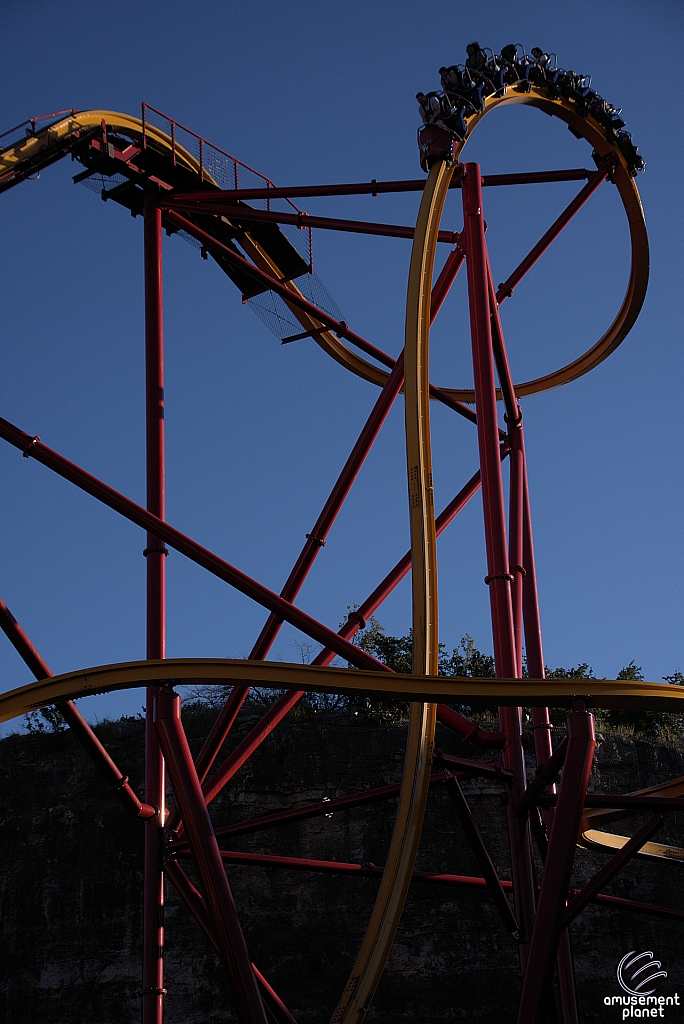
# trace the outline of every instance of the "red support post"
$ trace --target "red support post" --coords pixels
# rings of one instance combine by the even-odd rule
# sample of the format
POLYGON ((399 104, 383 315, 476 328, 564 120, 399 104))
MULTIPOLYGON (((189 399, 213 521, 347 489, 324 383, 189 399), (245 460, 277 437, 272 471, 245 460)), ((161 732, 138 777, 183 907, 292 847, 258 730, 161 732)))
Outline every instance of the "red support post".
POLYGON ((559 792, 558 801, 552 823, 538 904, 523 987, 518 1024, 543 1024, 551 992, 552 977, 564 923, 567 897, 584 802, 592 765, 595 742, 593 716, 586 709, 583 701, 577 699, 567 720, 568 734, 568 747, 559 792))
MULTIPOLYGON (((511 585, 513 578, 509 570, 497 414, 490 297, 490 270, 485 237, 480 171, 479 164, 466 164, 462 184, 464 219, 463 239, 466 256, 478 434, 488 574, 485 581, 489 588, 496 670, 499 676, 512 678, 520 675, 517 663, 511 585)), ((503 750, 503 763, 513 774, 511 797, 507 810, 516 917, 520 927, 519 947, 521 964, 524 968, 534 917, 535 899, 531 849, 528 823, 518 818, 513 809, 523 795, 526 783, 524 758, 521 743, 521 708, 500 708, 499 715, 502 731, 506 733, 507 742, 503 750)))
MULTIPOLYGON (((521 438, 522 443, 523 483, 523 565, 525 570, 522 581, 522 603, 525 643, 528 671, 531 677, 541 679, 545 678, 545 664, 542 641, 531 517, 527 465, 523 434, 521 438)), ((570 933, 567 928, 561 932, 557 960, 559 987, 564 1024, 579 1024, 575 979, 570 933)), ((532 717, 535 757, 538 766, 547 763, 553 755, 550 718, 548 708, 532 708, 532 717)), ((542 812, 542 822, 549 833, 553 819, 553 810, 547 809, 542 812)), ((555 793, 555 784, 547 788, 550 793, 555 793)))
POLYGON ((200 877, 207 909, 221 959, 227 965, 228 978, 240 1024, 267 1024, 264 1008, 249 957, 216 839, 187 741, 180 719, 180 698, 174 691, 162 689, 154 699, 154 723, 188 836, 191 851, 200 877))
MULTIPOLYGON (((165 520, 164 397, 164 362, 162 272, 162 235, 161 212, 157 204, 156 189, 147 185, 144 198, 145 359, 146 385, 146 460, 147 510, 161 520, 165 520)), ((162 1024, 164 1001, 164 886, 162 864, 162 842, 165 813, 165 777, 164 762, 153 721, 153 701, 158 687, 147 687, 146 694, 145 800, 161 809, 159 817, 146 828, 144 858, 142 1024, 162 1024)), ((147 604, 147 637, 146 658, 162 660, 165 656, 166 624, 166 584, 165 565, 166 549, 160 538, 148 530, 146 550, 147 604)))
POLYGON ((522 675, 523 623, 523 585, 525 572, 523 554, 524 486, 524 445, 522 421, 520 419, 516 424, 510 425, 508 435, 510 449, 509 462, 509 569, 513 579, 511 586, 512 592, 513 616, 515 643, 515 654, 519 677, 522 675))

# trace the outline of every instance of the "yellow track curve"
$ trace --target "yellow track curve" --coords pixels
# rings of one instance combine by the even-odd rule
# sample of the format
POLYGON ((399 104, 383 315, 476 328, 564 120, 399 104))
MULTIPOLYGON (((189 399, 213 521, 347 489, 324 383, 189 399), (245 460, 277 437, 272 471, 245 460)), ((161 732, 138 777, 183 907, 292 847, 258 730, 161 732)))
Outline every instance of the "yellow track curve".
MULTIPOLYGON (((616 164, 612 176, 627 216, 630 231, 631 263, 627 288, 621 307, 612 324, 596 343, 577 359, 550 374, 516 385, 516 393, 520 397, 557 387, 587 373, 611 354, 625 338, 637 318, 645 297, 649 271, 648 242, 642 207, 635 181, 630 176, 625 159, 619 148, 607 140, 605 128, 590 114, 583 118, 569 100, 562 97, 550 99, 543 87, 532 86, 528 93, 520 93, 508 88, 504 96, 487 96, 482 110, 468 120, 466 139, 455 146, 455 160, 459 159, 474 129, 489 112, 503 105, 516 104, 531 105, 565 122, 575 134, 587 140, 601 157, 613 155, 616 164)), ((141 143, 143 135, 143 125, 140 119, 114 111, 94 110, 70 115, 46 129, 0 152, 0 176, 36 156, 44 147, 55 144, 76 130, 97 127, 104 120, 109 128, 141 143)), ((363 378, 381 386, 387 379, 388 371, 369 362, 347 346, 330 331, 324 330, 313 335, 315 341, 338 362, 363 378)), ((294 282, 283 280, 284 275, 268 255, 246 232, 240 243, 259 268, 281 280, 294 292, 300 292, 294 282)), ((144 127, 148 137, 170 154, 174 145, 170 137, 150 123, 144 127)), ((292 305, 291 312, 307 331, 323 328, 320 322, 292 305)), ((199 175, 199 163, 191 154, 175 143, 176 158, 199 175)), ((459 401, 474 403, 474 392, 470 389, 444 387, 444 391, 459 401)), ((213 180, 205 171, 205 180, 213 180)))
MULTIPOLYGON (((434 678, 438 673, 437 559, 433 491, 429 407, 429 358, 430 300, 438 227, 454 167, 440 160, 432 169, 425 185, 415 231, 408 280, 405 334, 405 407, 407 470, 412 560, 413 650, 413 671, 434 678)), ((365 1016, 385 965, 399 923, 414 867, 428 795, 436 716, 436 703, 411 703, 405 763, 398 809, 381 884, 362 947, 330 1024, 358 1024, 365 1016)))
POLYGON ((563 679, 503 679, 465 678, 377 672, 274 662, 221 659, 176 658, 163 660, 146 660, 91 667, 53 676, 0 694, 0 724, 53 703, 108 692, 158 684, 183 685, 195 682, 303 690, 309 692, 357 694, 401 700, 461 703, 484 707, 492 705, 538 707, 567 705, 574 697, 585 697, 593 707, 684 712, 684 687, 665 683, 633 680, 563 679))
MULTIPOLYGON (((482 110, 468 120, 466 139, 455 144, 454 159, 459 160, 474 129, 490 111, 508 104, 523 104, 533 106, 564 121, 574 133, 588 141, 600 157, 613 156, 615 161, 612 177, 621 199, 628 220, 630 236, 631 262, 627 288, 620 308, 613 322, 595 344, 572 362, 544 376, 515 385, 516 395, 522 397, 554 388, 578 378, 597 366, 615 350, 628 334, 639 314, 646 294, 649 272, 649 249, 643 210, 636 183, 629 173, 626 161, 618 146, 607 140, 605 128, 591 115, 582 117, 567 98, 549 98, 543 87, 532 86, 529 92, 521 93, 509 90, 502 96, 491 96, 486 99, 482 110)), ((331 354, 355 373, 382 386, 388 377, 387 371, 372 365, 336 340, 336 349, 331 354), (340 349, 344 349, 344 357, 340 359, 340 349)), ((440 387, 444 392, 459 401, 474 404, 474 390, 467 388, 440 387)), ((327 350, 327 341, 321 337, 320 345, 327 350)))
MULTIPOLYGON (((169 157, 197 174, 198 186, 200 179, 200 163, 190 152, 153 124, 130 115, 108 110, 91 110, 71 114, 56 123, 0 152, 0 177, 37 157, 45 148, 55 146, 77 131, 95 128, 105 123, 108 131, 121 134, 142 146, 144 137, 155 143, 156 147, 168 153, 169 157)), ((302 295, 295 282, 286 278, 282 271, 261 245, 251 235, 247 229, 239 238, 239 244, 260 270, 272 275, 296 295, 302 295)), ((315 340, 334 358, 343 365, 348 364, 349 350, 330 330, 314 334, 315 340)), ((295 306, 288 307, 306 331, 321 329, 321 323, 295 306)), ((375 368, 361 359, 354 369, 362 376, 377 383, 375 368)), ((203 169, 203 180, 217 185, 210 173, 203 169)))

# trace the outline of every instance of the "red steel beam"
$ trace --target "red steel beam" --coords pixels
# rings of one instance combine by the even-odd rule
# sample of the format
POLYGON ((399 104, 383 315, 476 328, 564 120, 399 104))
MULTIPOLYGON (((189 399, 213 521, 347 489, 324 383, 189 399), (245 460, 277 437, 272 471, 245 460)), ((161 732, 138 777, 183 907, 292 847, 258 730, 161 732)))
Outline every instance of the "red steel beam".
MULTIPOLYGON (((180 201, 172 197, 166 197, 163 202, 164 209, 225 216, 234 223, 250 222, 288 224, 302 229, 313 228, 388 237, 413 239, 415 231, 414 227, 344 219, 313 216, 304 212, 292 213, 259 210, 244 206, 238 206, 225 203, 190 201, 180 201)), ((458 242, 459 233, 454 231, 440 230, 438 234, 438 241, 454 245, 458 242)))
MULTIPOLYGON (((370 617, 409 572, 411 567, 411 555, 409 550, 399 561, 361 606, 349 615, 347 620, 339 632, 339 636, 349 639, 362 629, 370 617)), ((442 533, 480 488, 480 473, 478 470, 437 518, 435 523, 437 535, 442 533)), ((329 665, 337 653, 330 647, 326 647, 317 656, 311 664, 322 666, 329 665)), ((502 450, 501 457, 505 457, 502 450)))
MULTIPOLYGON (((146 390, 146 508, 160 520, 165 520, 164 387, 163 293, 162 288, 162 228, 161 213, 156 201, 156 188, 146 185, 144 199, 145 372, 146 390)), ((160 808, 159 819, 145 832, 143 889, 142 1024, 162 1024, 164 1013, 164 881, 161 855, 165 810, 165 767, 153 720, 153 702, 159 687, 146 687, 145 752, 145 799, 160 808)), ((146 548, 146 659, 165 659, 166 637, 166 549, 157 534, 148 530, 146 548)))
POLYGON ((622 868, 660 828, 666 819, 661 815, 656 815, 649 820, 604 866, 587 884, 582 890, 573 897, 567 906, 563 920, 563 927, 566 928, 582 911, 590 901, 622 868))
MULTIPOLYGON (((371 803, 399 796, 401 784, 395 784, 342 797, 318 801, 295 808, 278 812, 215 829, 216 838, 231 838, 273 828, 296 821, 305 820, 316 817, 327 816, 371 803)), ((187 847, 187 838, 183 837, 170 843, 169 848, 172 853, 187 847)), ((431 775, 430 787, 441 785, 445 782, 444 771, 431 775)), ((468 777, 463 773, 457 773, 455 777, 468 777)))
POLYGON ((545 788, 556 779, 562 768, 567 754, 568 740, 566 736, 559 745, 554 753, 538 767, 535 778, 526 789, 523 797, 516 807, 516 814, 525 815, 530 809, 542 796, 545 788))
MULTIPOLYGON (((276 187, 228 190, 209 192, 177 193, 173 198, 180 202, 196 201, 203 202, 214 197, 217 202, 241 200, 288 198, 304 198, 320 196, 373 195, 424 190, 425 179, 378 182, 374 178, 371 182, 333 185, 276 187)), ((483 186, 495 186, 546 183, 573 180, 583 180, 591 176, 592 171, 580 168, 576 169, 489 175, 483 177, 483 186)), ((455 175, 449 188, 461 188, 460 176, 455 175)))
MULTIPOLYGON (((640 796, 629 794, 622 795, 616 794, 586 794, 584 803, 585 807, 633 810, 635 814, 641 811, 651 810, 658 811, 662 813, 670 811, 674 812, 684 810, 684 798, 677 797, 640 796)), ((555 806, 557 802, 557 796, 543 796, 540 801, 549 806, 555 806)))
MULTIPOLYGON (((403 383, 403 351, 388 378, 363 429, 324 506, 281 592, 281 597, 290 602, 294 601, 327 536, 344 501, 403 383)), ((200 780, 204 780, 231 728, 249 689, 244 686, 233 688, 211 729, 196 760, 196 766, 200 780)), ((254 660, 264 660, 284 620, 272 612, 253 647, 249 657, 254 660)))
POLYGON ((499 878, 485 845, 472 812, 456 778, 447 772, 446 788, 472 851, 485 880, 498 912, 506 929, 517 938, 518 934, 518 925, 499 878))
MULTIPOLYGON (((521 426, 523 485, 523 537, 522 612, 528 670, 531 674, 539 670, 540 674, 534 678, 545 678, 545 666, 541 632, 531 518, 524 434, 521 426)), ((579 1024, 574 966, 569 929, 564 929, 560 935, 557 964, 561 1004, 564 1024, 579 1024)), ((553 755, 551 735, 551 725, 548 708, 532 708, 532 717, 535 757, 539 768, 547 764, 553 755)), ((553 810, 542 810, 542 821, 539 826, 549 833, 552 824, 553 810)), ((555 785, 546 786, 549 793, 555 793, 555 785)))
POLYGON ((247 575, 99 480, 9 422, 0 417, 0 436, 26 454, 57 473, 140 527, 155 534, 164 542, 262 606, 280 615, 283 619, 358 667, 382 671, 391 671, 388 667, 344 639, 339 635, 247 575))
POLYGON ((585 708, 583 700, 574 700, 572 711, 567 720, 568 745, 559 792, 558 802, 553 819, 525 975, 517 1024, 540 1024, 544 1021, 550 996, 553 971, 563 930, 566 901, 574 859, 575 847, 580 825, 583 805, 591 770, 595 742, 593 717, 585 708))
MULTIPOLYGON (((226 851, 221 851, 222 859, 226 862, 309 871, 321 871, 325 873, 338 873, 363 877, 375 877, 382 874, 383 867, 371 864, 355 864, 333 861, 310 860, 226 851)), ((684 910, 663 907, 599 893, 592 898, 591 902, 622 910, 653 916, 684 921, 684 910)), ((470 876, 413 872, 413 881, 482 889, 487 887, 486 879, 470 876)), ((513 891, 513 882, 501 879, 501 886, 506 891, 513 891)), ((178 856, 186 858, 190 855, 186 852, 180 851, 178 856)), ((574 888, 569 891, 574 895, 581 891, 574 888)))
POLYGON ((435 284, 432 289, 431 302, 431 323, 433 322, 447 295, 453 282, 461 267, 465 257, 463 250, 458 244, 448 256, 435 284))
MULTIPOLYGON (((396 364, 394 359, 351 330, 345 322, 338 321, 270 275, 260 270, 251 263, 182 216, 170 209, 166 215, 168 220, 198 240, 210 251, 215 250, 230 263, 247 273, 266 287, 282 297, 286 302, 300 309, 316 319, 341 339, 347 340, 362 351, 390 369, 396 364)), ((437 387, 430 385, 430 396, 472 422, 476 422, 476 415, 468 406, 454 399, 437 387)))
POLYGON ((495 362, 505 409, 505 419, 509 426, 509 438, 511 429, 520 423, 522 415, 515 391, 512 375, 505 345, 503 332, 495 293, 491 268, 488 263, 488 280, 492 343, 495 362))
MULTIPOLYGON (((207 804, 212 801, 260 745, 303 695, 303 691, 290 691, 278 700, 257 725, 220 766, 203 784, 203 791, 207 804)), ((469 761, 439 752, 439 758, 445 762, 453 765, 459 770, 470 776, 474 775, 496 779, 507 780, 509 775, 501 766, 469 761)))
MULTIPOLYGON (((402 352, 396 362, 353 449, 348 458, 313 528, 307 536, 307 540, 281 592, 281 596, 290 602, 295 599, 317 555, 322 547, 342 505, 348 494, 382 426, 403 383, 404 375, 404 358, 402 352)), ((283 621, 272 613, 264 626, 250 654, 250 659, 261 660, 265 658, 283 621)))
MULTIPOLYGON (((466 257, 479 452, 480 458, 487 566, 495 661, 497 675, 504 677, 520 677, 521 671, 517 662, 511 587, 512 577, 509 569, 500 453, 498 441, 498 424, 494 368, 490 295, 490 270, 487 252, 479 165, 470 162, 465 168, 462 191, 464 218, 463 241, 466 257)), ((515 815, 514 807, 522 797, 526 783, 524 754, 521 745, 521 708, 499 708, 500 729, 508 736, 503 751, 504 766, 512 772, 511 796, 507 810, 516 917, 519 924, 519 951, 521 967, 525 966, 535 909, 534 884, 529 826, 515 815)))
POLYGON ((524 455, 522 431, 522 419, 517 422, 509 425, 508 435, 510 449, 509 466, 509 571, 512 576, 511 591, 516 664, 521 677, 523 664, 523 582, 525 573, 523 551, 524 521, 524 455))
MULTIPOLYGON (((411 555, 408 551, 360 607, 350 614, 346 622, 338 633, 348 640, 365 627, 366 622, 409 571, 411 567, 411 555)), ((480 747, 503 747, 506 737, 500 732, 487 732, 444 704, 438 704, 437 717, 445 725, 480 747)), ((480 473, 478 470, 437 518, 435 524, 437 537, 441 534, 466 504, 480 488, 480 473)), ((330 649, 324 649, 313 661, 313 665, 329 665, 336 653, 330 649)), ((501 445, 500 458, 505 458, 509 450, 501 445)))
MULTIPOLYGON (((604 894, 600 894, 592 898, 592 902, 616 909, 622 909, 651 916, 684 921, 684 910, 669 908, 648 904, 619 897, 611 896, 604 894)), ((575 895, 581 891, 573 888, 570 894, 575 895)))
POLYGON ((605 161, 601 168, 589 175, 589 180, 585 186, 571 202, 525 258, 518 266, 504 283, 500 285, 496 293, 496 299, 499 304, 507 297, 511 296, 515 287, 557 237, 584 204, 606 178, 610 175, 612 166, 609 161, 605 161))
POLYGON ((453 768, 453 770, 471 777, 489 778, 491 780, 497 780, 503 783, 510 783, 513 777, 511 772, 503 767, 500 762, 482 761, 475 761, 447 754, 435 747, 434 754, 435 763, 442 767, 453 768))
MULTIPOLYGON (((221 958, 221 954, 203 897, 192 883, 176 860, 168 859, 165 864, 165 874, 173 885, 181 899, 194 918, 218 957, 221 958)), ((253 962, 251 966, 258 984, 270 1024, 297 1024, 285 1005, 253 962)))
MULTIPOLYGON (((123 774, 76 707, 73 700, 56 704, 57 708, 67 722, 81 744, 117 795, 124 807, 132 816, 147 819, 157 818, 159 812, 159 808, 141 802, 128 782, 128 777, 123 774)), ((51 677, 53 674, 50 669, 4 602, 0 600, 0 627, 38 680, 51 677)))
POLYGON ((478 164, 467 164, 462 193, 464 209, 464 242, 467 270, 479 447, 482 482, 489 589, 496 665, 498 674, 509 679, 516 676, 509 567, 506 545, 503 492, 499 446, 489 293, 489 270, 486 246, 480 182, 480 170, 478 164))
POLYGON ((202 797, 201 789, 185 734, 180 721, 180 697, 172 691, 163 690, 154 697, 154 722, 177 800, 181 808, 189 839, 192 856, 202 883, 206 905, 219 953, 225 965, 240 1024, 267 1024, 265 1011, 247 949, 207 808, 202 797))

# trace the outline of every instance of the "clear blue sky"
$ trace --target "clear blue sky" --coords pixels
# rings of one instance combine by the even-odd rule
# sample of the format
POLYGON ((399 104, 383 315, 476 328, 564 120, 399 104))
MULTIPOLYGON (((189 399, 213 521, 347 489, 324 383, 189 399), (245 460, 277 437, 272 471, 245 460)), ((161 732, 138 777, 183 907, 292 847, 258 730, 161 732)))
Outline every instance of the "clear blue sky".
MULTIPOLYGON (((682 615, 681 323, 682 139, 673 57, 682 50, 682 6, 673 2, 488 3, 262 2, 28 3, 7 0, 0 12, 3 52, 2 129, 49 109, 106 108, 136 114, 145 99, 283 184, 417 177, 415 91, 438 87, 438 66, 461 61, 470 38, 497 49, 511 40, 557 52, 560 64, 592 75, 595 88, 623 111, 648 168, 639 180, 650 236, 653 275, 644 311, 628 339, 600 369, 568 386, 524 401, 546 661, 553 666, 588 661, 599 675, 612 677, 633 658, 653 680, 684 666, 682 615)), ((168 521, 278 591, 377 395, 377 388, 348 374, 308 340, 281 348, 214 265, 176 237, 165 241, 168 485, 168 521)), ((144 504, 142 223, 70 180, 80 167, 64 161, 0 198, 3 246, 1 415, 144 504)), ((0 446, 0 593, 55 672, 144 657, 144 535, 134 527, 3 442, 0 446)), ((501 310, 515 378, 548 371, 591 345, 614 317, 627 281, 627 231, 614 190, 607 185, 501 310)), ((401 404, 397 403, 299 599, 305 609, 336 628, 350 602, 361 602, 409 545, 401 404)), ((401 347, 410 242, 318 233, 315 267, 353 328, 395 355, 401 347)), ((266 613, 173 552, 169 558, 169 656, 247 655, 266 613)), ((469 631, 483 650, 491 650, 480 503, 477 498, 440 541, 440 633, 450 647, 469 631)), ((465 151, 486 172, 591 165, 589 147, 538 111, 513 109, 489 117, 465 151)), ((577 190, 569 184, 488 191, 485 200, 495 278, 502 281, 577 190)), ((475 430, 439 408, 433 410, 437 507, 442 508, 477 466, 475 430)), ((444 384, 469 381, 465 281, 459 281, 433 333, 433 379, 444 384)), ((304 200, 307 212, 412 223, 419 196, 304 200)), ((388 632, 404 633, 410 624, 408 579, 378 613, 388 632)), ((32 678, 7 642, 0 645, 0 687, 10 689, 32 678)), ((139 710, 141 694, 84 702, 89 718, 139 710)), ((285 629, 271 652, 276 659, 298 660, 295 631, 285 629)), ((456 194, 445 214, 450 228, 462 226, 456 194)))

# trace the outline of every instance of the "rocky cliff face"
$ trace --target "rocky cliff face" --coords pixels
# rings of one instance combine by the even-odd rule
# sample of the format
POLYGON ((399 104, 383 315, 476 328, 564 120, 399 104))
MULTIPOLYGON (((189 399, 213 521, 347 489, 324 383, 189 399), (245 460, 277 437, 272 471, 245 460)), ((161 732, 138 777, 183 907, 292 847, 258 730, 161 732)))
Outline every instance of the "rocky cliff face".
MULTIPOLYGON (((11 736, 0 743, 0 918, 1 938, 0 1019, 17 1024, 131 1024, 139 1019, 142 838, 144 824, 128 819, 69 733, 38 736, 11 736)), ((479 890, 414 883, 391 957, 368 1019, 376 1022, 462 1020, 500 1024, 514 1023, 520 983, 515 944, 500 923, 492 901, 479 890)), ((228 872, 252 957, 302 1024, 327 1024, 357 951, 378 885, 377 880, 235 865, 228 872)), ((301 719, 279 727, 213 806, 216 825, 326 797, 333 797, 399 781, 406 733, 402 727, 378 725, 338 714, 328 718, 301 719)), ((658 992, 684 992, 684 923, 590 905, 572 927, 581 1021, 621 1020, 619 1007, 605 1008, 603 998, 620 992, 614 973, 619 959, 630 950, 651 949, 670 975, 658 992)), ((233 840, 232 849, 352 862, 384 863, 396 802, 390 801, 233 840)), ((235 1020, 219 964, 171 888, 167 910, 167 1024, 203 1024, 235 1020)), ((607 734, 600 736, 592 786, 595 791, 629 791, 684 774, 683 747, 607 734)), ((438 787, 432 791, 417 866, 420 870, 480 875, 446 794, 438 787)), ((638 859, 617 876, 605 891, 641 901, 684 908, 684 866, 638 859)), ((478 780, 463 784, 501 878, 510 877, 501 788, 478 780)), ((101 725, 99 735, 138 788, 142 775, 142 722, 101 725)), ((604 852, 578 848, 573 883, 580 886, 608 859, 604 852)), ((657 840, 684 846, 684 821, 674 815, 657 840)), ((437 742, 445 750, 475 759, 481 755, 444 731, 437 742)), ((194 712, 185 725, 197 747, 207 728, 207 712, 194 712)), ((230 742, 232 746, 256 720, 244 717, 230 742)), ((630 835, 644 818, 609 827, 630 835)), ((673 1021, 683 1008, 665 1013, 673 1021)))

